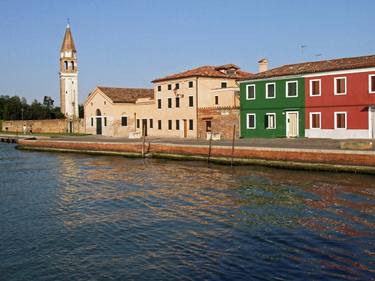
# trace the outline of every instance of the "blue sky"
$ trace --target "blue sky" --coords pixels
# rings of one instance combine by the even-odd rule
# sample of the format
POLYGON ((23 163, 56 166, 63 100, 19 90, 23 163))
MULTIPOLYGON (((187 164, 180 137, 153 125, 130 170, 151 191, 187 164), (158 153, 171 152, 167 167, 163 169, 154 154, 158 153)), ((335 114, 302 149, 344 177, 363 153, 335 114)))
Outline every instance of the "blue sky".
POLYGON ((59 53, 68 17, 69 17, 78 54, 80 102, 84 101, 90 91, 97 85, 128 87, 151 87, 152 79, 202 65, 217 65, 229 63, 238 64, 244 71, 257 72, 257 61, 264 57, 269 58, 271 68, 290 63, 297 63, 302 60, 300 45, 307 45, 304 52, 304 61, 375 54, 375 38, 373 28, 375 24, 375 1, 371 0, 313 0, 309 1, 277 0, 252 1, 248 0, 188 0, 146 0, 130 1, 92 0, 40 1, 0 0, 0 45, 1 59, 0 94, 25 96, 29 102, 33 99, 42 100, 44 95, 52 96, 59 105, 59 82, 58 77, 59 53))

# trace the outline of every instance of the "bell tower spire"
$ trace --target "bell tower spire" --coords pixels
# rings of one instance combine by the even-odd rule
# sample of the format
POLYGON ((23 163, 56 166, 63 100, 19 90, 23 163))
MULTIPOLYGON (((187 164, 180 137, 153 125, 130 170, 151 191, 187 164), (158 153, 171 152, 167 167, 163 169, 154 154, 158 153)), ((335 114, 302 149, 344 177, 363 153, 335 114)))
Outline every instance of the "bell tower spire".
POLYGON ((70 26, 69 19, 68 21, 63 41, 60 52, 60 70, 59 74, 60 78, 60 100, 61 112, 70 120, 72 120, 79 117, 78 112, 78 71, 76 50, 70 26))

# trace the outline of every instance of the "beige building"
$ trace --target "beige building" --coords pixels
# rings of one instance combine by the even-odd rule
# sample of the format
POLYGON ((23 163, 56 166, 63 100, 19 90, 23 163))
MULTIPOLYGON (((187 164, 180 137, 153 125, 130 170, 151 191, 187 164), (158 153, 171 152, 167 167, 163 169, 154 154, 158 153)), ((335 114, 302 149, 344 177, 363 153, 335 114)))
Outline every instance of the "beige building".
MULTIPOLYGON (((207 134, 201 132, 203 127, 205 132, 210 134, 214 126, 215 118, 205 115, 203 119, 200 116, 201 109, 214 109, 217 113, 222 109, 226 111, 233 108, 239 108, 239 89, 236 83, 236 79, 250 75, 250 73, 241 71, 237 65, 230 64, 219 66, 204 66, 176 74, 154 80, 155 104, 158 118, 157 123, 161 125, 154 134, 160 136, 190 138, 206 138, 207 134)), ((225 136, 224 131, 228 129, 224 126, 220 127, 216 126, 217 129, 215 133, 217 137, 225 136)), ((237 113, 236 123, 239 127, 239 116, 237 113)), ((221 125, 226 123, 222 121, 225 118, 225 112, 221 120, 221 125)), ((233 118, 231 113, 231 123, 230 128, 232 128, 233 118)))
MULTIPOLYGON (((119 88, 97 87, 89 96, 84 104, 86 129, 87 133, 110 136, 139 137, 144 134, 148 136, 178 138, 206 138, 207 134, 203 131, 210 133, 212 128, 217 128, 216 135, 229 136, 223 132, 228 129, 225 125, 226 111, 239 108, 239 90, 235 80, 250 74, 240 70, 236 65, 229 64, 221 66, 205 66, 153 80, 154 89, 137 89, 119 88), (220 114, 221 110, 225 110, 220 119, 220 126, 216 126, 212 123, 219 119, 207 117, 207 112, 213 112, 205 110, 204 118, 199 116, 200 109, 210 109, 214 109, 215 114, 220 114)), ((234 123, 240 124, 238 114, 231 113, 229 116, 231 129, 234 123)))
POLYGON ((141 122, 149 122, 150 117, 150 113, 154 108, 153 89, 129 88, 124 88, 102 87, 98 86, 92 91, 84 103, 86 133, 103 135, 107 136, 138 137, 142 134, 142 129, 141 122), (147 120, 145 120, 144 116, 148 116, 147 120))

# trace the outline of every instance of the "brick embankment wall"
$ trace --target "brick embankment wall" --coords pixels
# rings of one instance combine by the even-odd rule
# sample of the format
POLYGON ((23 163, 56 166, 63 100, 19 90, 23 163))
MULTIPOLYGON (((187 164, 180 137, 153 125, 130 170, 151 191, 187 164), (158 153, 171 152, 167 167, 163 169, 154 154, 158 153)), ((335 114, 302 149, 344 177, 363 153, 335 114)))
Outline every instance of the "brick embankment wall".
MULTIPOLYGON (((68 128, 69 124, 66 119, 48 119, 44 120, 23 120, 3 121, 2 126, 2 131, 15 132, 19 132, 19 133, 23 132, 23 126, 26 125, 26 132, 29 134, 30 130, 34 133, 64 133, 68 132, 68 128)), ((76 133, 85 133, 84 120, 82 119, 78 119, 73 122, 73 131, 76 133)))
MULTIPOLYGON (((301 149, 264 148, 242 147, 236 147, 233 155, 234 159, 260 159, 270 161, 276 161, 323 164, 340 165, 364 166, 375 167, 375 152, 365 151, 350 151, 328 150, 321 151, 317 150, 301 149)), ((142 143, 110 143, 88 142, 55 141, 53 140, 18 140, 21 147, 48 149, 65 150, 88 152, 107 152, 130 153, 141 154, 142 150, 142 143)), ((193 156, 207 157, 209 148, 207 146, 199 145, 182 145, 163 143, 152 144, 146 143, 144 148, 144 152, 149 155, 156 154, 167 156, 168 155, 193 156)), ((211 157, 231 159, 231 147, 227 146, 213 146, 211 152, 211 157)))

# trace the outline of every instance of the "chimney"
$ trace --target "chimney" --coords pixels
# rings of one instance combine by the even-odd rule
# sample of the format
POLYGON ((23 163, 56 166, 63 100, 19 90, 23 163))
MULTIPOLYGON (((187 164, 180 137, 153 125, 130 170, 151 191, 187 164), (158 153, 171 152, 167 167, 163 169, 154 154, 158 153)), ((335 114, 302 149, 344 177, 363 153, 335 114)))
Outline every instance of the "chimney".
POLYGON ((262 59, 258 61, 259 69, 259 73, 262 72, 267 71, 268 69, 268 60, 265 58, 262 59))

